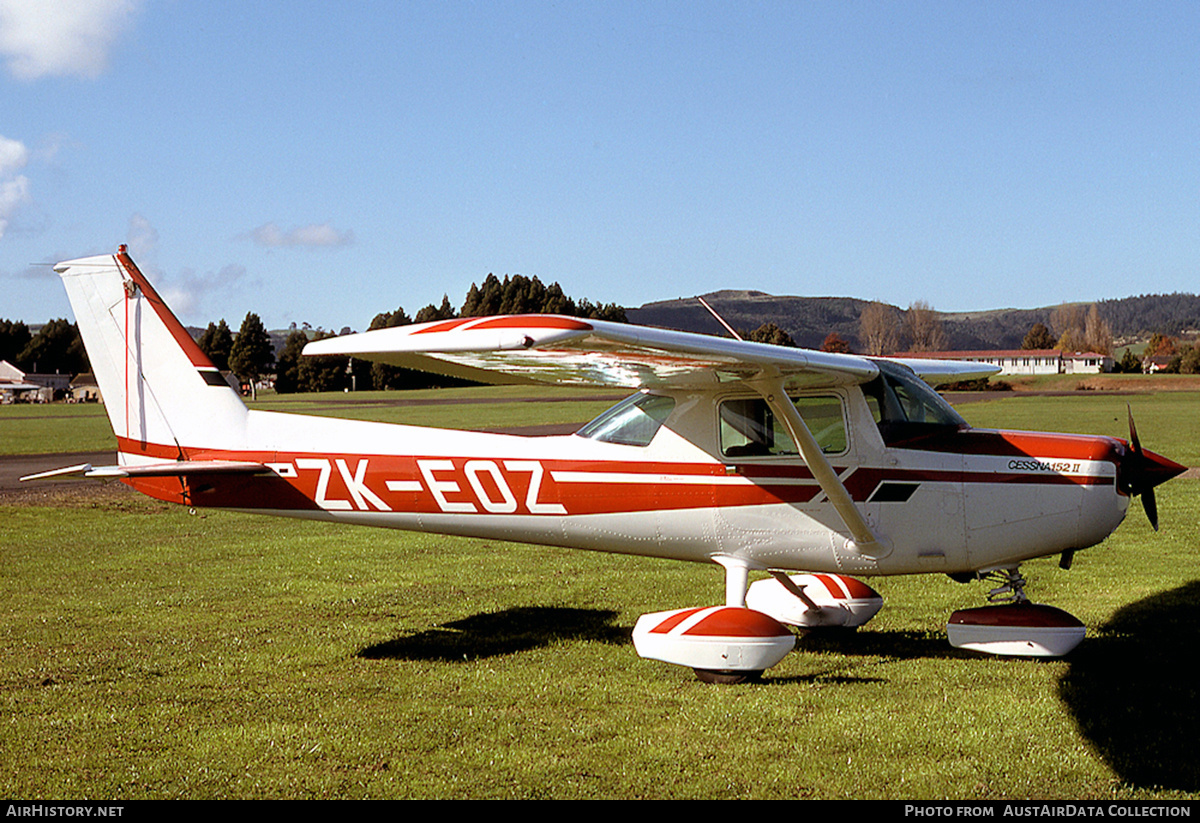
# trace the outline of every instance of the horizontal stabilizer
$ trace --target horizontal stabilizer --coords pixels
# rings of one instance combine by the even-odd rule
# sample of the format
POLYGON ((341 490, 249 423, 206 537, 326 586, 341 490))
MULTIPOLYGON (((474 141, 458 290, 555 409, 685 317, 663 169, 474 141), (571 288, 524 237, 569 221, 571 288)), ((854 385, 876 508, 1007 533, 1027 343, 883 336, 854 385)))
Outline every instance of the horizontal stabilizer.
POLYGON ((94 467, 90 464, 82 464, 20 477, 21 482, 55 478, 100 478, 175 477, 188 475, 215 474, 269 474, 272 470, 263 464, 254 462, 200 460, 196 461, 176 461, 134 466, 108 466, 94 467))
POLYGON ((988 378, 996 375, 1001 371, 1001 367, 989 363, 930 358, 889 358, 910 368, 923 380, 932 385, 940 385, 945 383, 970 381, 988 378))

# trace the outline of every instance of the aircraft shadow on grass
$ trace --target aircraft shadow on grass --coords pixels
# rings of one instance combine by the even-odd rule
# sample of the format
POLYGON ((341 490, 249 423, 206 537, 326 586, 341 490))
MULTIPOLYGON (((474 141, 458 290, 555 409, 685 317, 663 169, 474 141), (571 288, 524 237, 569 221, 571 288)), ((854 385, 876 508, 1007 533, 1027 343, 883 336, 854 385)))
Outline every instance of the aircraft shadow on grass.
MULTIPOLYGON (((1191 656, 1200 650, 1200 585, 1198 581, 1126 606, 1067 658, 1069 667, 1059 684, 1060 697, 1086 739, 1122 781, 1140 788, 1158 787, 1184 791, 1200 791, 1200 707, 1200 677, 1195 676, 1191 656)), ((617 612, 611 610, 538 607, 523 607, 470 616, 435 628, 369 646, 357 653, 360 658, 459 662, 526 651, 564 640, 627 645, 630 641, 630 627, 614 624, 617 612)), ((798 652, 880 656, 903 659, 988 658, 948 647, 944 638, 920 632, 888 631, 841 631, 801 636, 798 652)), ((827 673, 798 679, 831 679, 827 673)), ((864 682, 862 678, 844 677, 845 682, 864 682)))
POLYGON ((492 613, 476 614, 438 627, 367 647, 358 652, 359 657, 370 659, 393 659, 459 662, 509 654, 546 646, 561 640, 569 640, 624 644, 630 642, 629 629, 612 624, 618 612, 610 610, 540 607, 519 607, 492 613))
POLYGON ((884 631, 860 630, 836 628, 819 630, 801 634, 796 647, 798 653, 830 653, 856 657, 863 656, 876 656, 894 659, 925 659, 970 657, 970 654, 948 646, 944 635, 932 635, 924 632, 891 630, 884 631))
POLYGON ((1200 580, 1126 606, 1067 658, 1070 665, 1059 685, 1059 694, 1086 739, 1123 781, 1140 788, 1158 787, 1192 792, 1200 790, 1200 751, 1195 744, 1200 734, 1200 690, 1194 655, 1200 652, 1200 580))
MULTIPOLYGON (((519 607, 492 613, 477 614, 433 628, 365 647, 356 654, 359 658, 461 662, 527 651, 564 640, 622 645, 630 644, 631 627, 614 624, 617 612, 611 610, 540 607, 519 607)), ((799 653, 824 653, 909 659, 971 656, 946 646, 943 638, 935 638, 919 632, 859 632, 851 630, 830 630, 800 636, 797 647, 799 653)), ((781 684, 795 678, 776 678, 768 681, 781 684)), ((829 680, 828 675, 815 675, 818 679, 829 680)))

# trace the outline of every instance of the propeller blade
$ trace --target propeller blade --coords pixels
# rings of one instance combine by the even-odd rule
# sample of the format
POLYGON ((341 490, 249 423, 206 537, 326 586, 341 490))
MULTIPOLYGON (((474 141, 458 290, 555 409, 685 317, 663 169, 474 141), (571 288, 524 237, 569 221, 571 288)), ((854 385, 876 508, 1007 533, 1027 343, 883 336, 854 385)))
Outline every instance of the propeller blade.
POLYGON ((1155 495, 1152 487, 1147 489, 1142 494, 1142 501, 1145 512, 1152 527, 1155 531, 1158 531, 1158 516, 1155 495))
POLYGON ((1130 453, 1122 466, 1122 470, 1125 476, 1124 484, 1131 496, 1141 496, 1144 509, 1148 519, 1154 530, 1158 531, 1158 516, 1156 499, 1153 488, 1185 471, 1185 467, 1159 455, 1143 450, 1141 446, 1131 409, 1127 403, 1130 437, 1130 453))

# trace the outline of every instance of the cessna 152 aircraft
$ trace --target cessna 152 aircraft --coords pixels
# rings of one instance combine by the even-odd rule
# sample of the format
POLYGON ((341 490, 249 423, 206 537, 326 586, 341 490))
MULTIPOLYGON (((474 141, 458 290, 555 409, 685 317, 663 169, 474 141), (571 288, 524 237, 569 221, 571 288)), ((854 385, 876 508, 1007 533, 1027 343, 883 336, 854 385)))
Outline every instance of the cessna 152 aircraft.
POLYGON ((1059 655, 1071 650, 1085 635, 1082 623, 1059 609, 1027 602, 1018 564, 1032 558, 1059 554, 1067 566, 1074 552, 1100 542, 1122 522, 1132 496, 1140 495, 1157 529, 1153 488, 1185 469, 1140 447, 1132 425, 1129 443, 1117 438, 973 430, 928 384, 993 375, 992 365, 928 360, 893 360, 793 349, 686 333, 550 315, 459 318, 326 339, 307 345, 305 355, 346 355, 486 382, 620 386, 637 392, 572 435, 534 438, 249 411, 121 248, 117 253, 60 263, 55 269, 63 278, 118 441, 118 466, 68 468, 42 474, 116 478, 153 497, 186 505, 712 563, 725 569, 725 605, 643 615, 632 633, 639 655, 694 668, 702 679, 736 683, 775 665, 796 643, 788 627, 859 626, 882 605, 877 592, 853 576, 943 573, 959 580, 994 579, 990 606, 956 612, 947 625, 953 645, 1000 654, 1059 655), (750 586, 751 571, 770 573, 750 586))

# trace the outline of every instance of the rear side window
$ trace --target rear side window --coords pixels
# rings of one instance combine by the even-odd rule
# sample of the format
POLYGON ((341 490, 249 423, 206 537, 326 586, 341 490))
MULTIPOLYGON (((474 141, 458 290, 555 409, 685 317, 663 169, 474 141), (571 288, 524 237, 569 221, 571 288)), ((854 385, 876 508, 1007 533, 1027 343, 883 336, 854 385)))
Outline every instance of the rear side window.
MULTIPOLYGON (((798 455, 799 451, 783 421, 778 419, 762 397, 750 397, 724 401, 719 407, 721 452, 725 457, 750 457, 788 455, 798 455)), ((791 399, 824 454, 842 454, 848 449, 848 441, 841 399, 835 395, 806 395, 791 399)))

